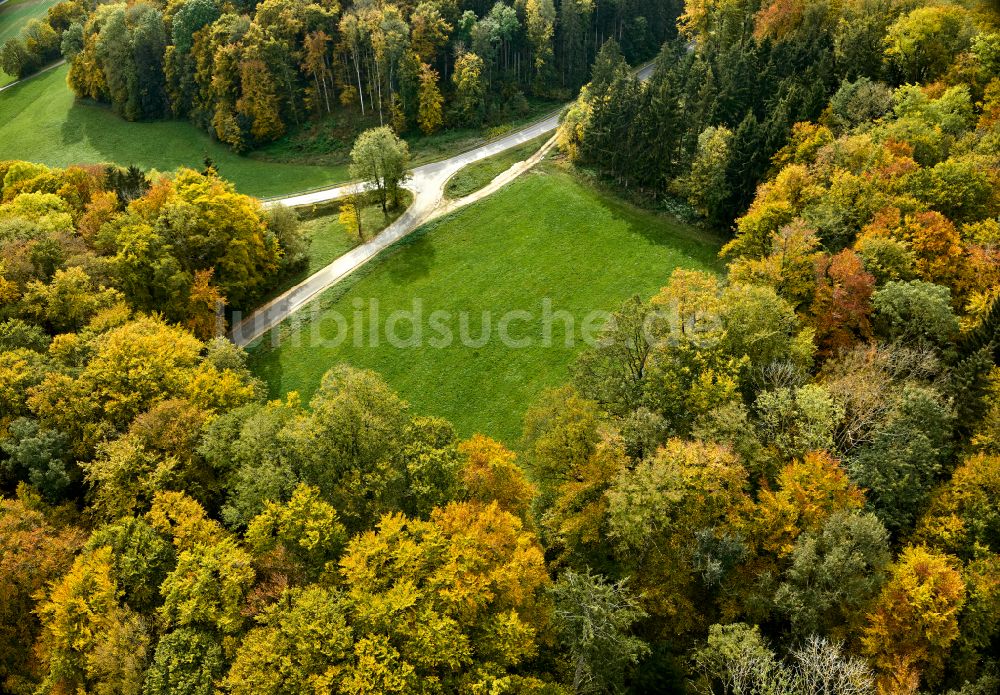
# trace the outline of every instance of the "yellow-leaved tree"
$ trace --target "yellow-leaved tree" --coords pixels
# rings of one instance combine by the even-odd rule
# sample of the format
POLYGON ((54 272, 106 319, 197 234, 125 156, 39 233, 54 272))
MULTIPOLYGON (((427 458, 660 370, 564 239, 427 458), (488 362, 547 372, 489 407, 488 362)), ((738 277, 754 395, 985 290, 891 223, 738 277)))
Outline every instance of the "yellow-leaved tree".
POLYGON ((879 688, 881 693, 915 693, 922 681, 932 686, 938 681, 951 645, 959 634, 959 613, 965 601, 966 588, 960 573, 954 568, 952 558, 922 546, 906 547, 890 570, 890 577, 868 616, 862 639, 863 650, 879 673, 879 688))
POLYGON ((438 84, 438 73, 429 64, 422 64, 420 70, 418 122, 421 130, 424 134, 430 134, 436 132, 441 126, 443 122, 443 99, 438 84))

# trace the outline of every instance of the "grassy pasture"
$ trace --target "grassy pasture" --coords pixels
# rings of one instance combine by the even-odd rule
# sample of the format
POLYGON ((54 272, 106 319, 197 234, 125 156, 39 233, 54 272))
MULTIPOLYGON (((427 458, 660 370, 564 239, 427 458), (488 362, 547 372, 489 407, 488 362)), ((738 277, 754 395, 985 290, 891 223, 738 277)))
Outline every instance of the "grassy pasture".
MULTIPOLYGON (((592 310, 615 310, 631 294, 653 295, 677 266, 718 271, 718 242, 670 217, 635 208, 595 188, 554 165, 546 164, 490 197, 422 228, 317 299, 316 312, 309 306, 251 347, 251 363, 276 397, 293 390, 309 398, 326 370, 340 361, 379 372, 419 412, 449 418, 464 437, 479 431, 516 445, 524 410, 543 388, 566 381, 570 364, 580 349, 581 322, 592 310), (413 312, 419 303, 423 338, 415 346, 395 347, 386 340, 385 319, 397 310, 413 312), (500 319, 514 311, 527 312, 533 319, 509 322, 508 333, 515 340, 532 339, 531 347, 509 347, 496 338, 500 319), (551 346, 545 347, 544 303, 550 305, 550 315, 563 311, 573 317, 575 345, 566 346, 566 322, 550 319, 551 346), (430 343, 444 334, 430 328, 430 314, 448 311, 454 341, 443 348, 430 343), (477 347, 460 340, 462 314, 469 338, 482 339, 485 324, 491 326, 491 339, 477 347), (373 301, 377 301, 380 330, 369 329, 373 301), (334 318, 344 317, 343 332, 334 318)), ((397 337, 413 338, 411 321, 397 323, 397 337)))
MULTIPOLYGON (((43 19, 51 5, 55 5, 58 0, 8 0, 0 5, 0 45, 19 34, 22 27, 31 19, 43 19)), ((0 88, 16 79, 0 70, 0 88)))

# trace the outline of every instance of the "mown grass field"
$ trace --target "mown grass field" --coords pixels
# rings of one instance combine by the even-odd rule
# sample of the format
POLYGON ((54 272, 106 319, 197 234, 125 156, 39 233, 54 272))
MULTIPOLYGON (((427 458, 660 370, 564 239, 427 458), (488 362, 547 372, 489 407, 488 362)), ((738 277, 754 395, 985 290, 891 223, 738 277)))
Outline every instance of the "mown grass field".
MULTIPOLYGON (((550 300, 552 311, 566 311, 574 317, 577 337, 581 320, 592 310, 613 310, 634 292, 649 296, 665 283, 674 267, 718 270, 716 241, 672 218, 637 209, 605 194, 554 165, 547 164, 489 198, 423 228, 320 297, 316 320, 308 307, 251 348, 251 363, 276 397, 294 390, 309 399, 327 368, 341 362, 379 371, 417 412, 449 418, 464 437, 481 431, 516 446, 525 409, 542 389, 566 381, 570 363, 582 346, 566 347, 564 323, 552 320, 552 347, 544 347, 543 300, 550 300), (413 310, 415 299, 422 303, 424 341, 418 347, 392 347, 381 330, 377 347, 369 346, 370 300, 377 300, 382 323, 393 310, 413 310), (431 347, 428 339, 442 335, 430 329, 430 313, 448 311, 454 319, 448 324, 457 338, 461 326, 457 317, 466 311, 469 337, 481 338, 484 312, 489 312, 493 338, 480 347, 467 347, 458 338, 449 347, 431 347), (532 338, 532 347, 510 348, 495 338, 500 317, 514 309, 531 313, 535 320, 510 324, 511 338, 532 338), (333 315, 344 316, 347 330, 340 345, 333 344, 339 331, 333 315), (329 344, 323 345, 309 338, 313 329, 329 344), (303 324, 298 339, 290 332, 298 322, 303 324), (362 321, 354 321, 360 303, 362 321)), ((410 323, 401 322, 397 336, 410 336, 410 323)))
MULTIPOLYGON (((112 162, 168 172, 180 166, 202 168, 205 157, 210 157, 223 177, 233 182, 240 192, 261 197, 274 197, 348 181, 349 141, 328 146, 326 156, 317 156, 315 147, 325 148, 322 140, 302 151, 282 141, 247 156, 241 156, 186 121, 126 122, 105 106, 76 101, 65 81, 69 66, 62 66, 0 93, 0 121, 3 125, 3 135, 0 139, 0 159, 21 159, 59 166, 80 163, 112 162)), ((488 129, 452 131, 414 138, 410 144, 413 163, 417 164, 452 155, 481 143, 489 134, 488 129)), ((543 104, 537 106, 538 113, 552 108, 543 104)))
MULTIPOLYGON (((31 19, 36 18, 40 19, 44 17, 51 6, 59 0, 8 0, 0 6, 0 46, 9 39, 17 36, 24 25, 31 19)), ((15 78, 0 70, 0 87, 12 82, 15 78)))
POLYGON ((266 162, 236 154, 187 122, 167 121, 132 123, 125 121, 104 106, 77 102, 65 82, 68 66, 61 66, 0 94, 0 121, 3 125, 3 136, 0 140, 0 159, 22 159, 58 166, 80 163, 116 162, 125 165, 134 164, 143 168, 169 171, 181 166, 202 168, 205 157, 213 158, 221 176, 233 182, 241 192, 259 196, 270 196, 302 190, 348 179, 346 164, 338 167, 266 162))
POLYGON ((507 170, 513 165, 530 157, 550 138, 552 134, 545 134, 516 147, 466 166, 450 178, 446 184, 445 191, 446 196, 453 199, 459 199, 481 189, 487 185, 497 176, 507 170))

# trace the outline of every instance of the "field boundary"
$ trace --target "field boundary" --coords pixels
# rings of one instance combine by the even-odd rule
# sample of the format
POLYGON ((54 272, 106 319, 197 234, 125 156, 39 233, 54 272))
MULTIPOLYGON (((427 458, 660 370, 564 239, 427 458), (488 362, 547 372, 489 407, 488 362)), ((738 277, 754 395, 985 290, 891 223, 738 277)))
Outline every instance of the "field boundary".
MULTIPOLYGON (((440 156, 421 162, 414 168, 426 166, 443 162, 453 158, 458 157, 498 141, 522 130, 530 128, 553 117, 561 114, 572 102, 568 102, 555 109, 537 117, 507 132, 480 141, 455 153, 440 156)), ((358 184, 359 180, 353 179, 326 186, 321 186, 298 190, 290 194, 260 198, 264 202, 271 202, 294 196, 318 192, 334 188, 344 187, 358 184)))
MULTIPOLYGON (((443 162, 453 158, 459 157, 475 150, 493 143, 520 131, 528 129, 555 116, 561 115, 576 99, 573 99, 552 110, 514 128, 510 131, 481 141, 460 151, 421 162, 418 166, 425 166, 443 162)), ((270 196, 260 200, 267 202, 302 194, 307 194, 358 183, 358 180, 349 180, 327 186, 322 186, 305 189, 289 194, 281 196, 270 196)), ((634 74, 639 74, 657 62, 655 58, 633 68, 634 74)))
MULTIPOLYGON (((32 79, 56 68, 66 63, 67 62, 65 58, 61 58, 60 60, 50 64, 31 74, 25 77, 0 87, 0 93, 16 86, 24 83, 32 79)), ((3 0, 5 3, 7 0, 3 0)))

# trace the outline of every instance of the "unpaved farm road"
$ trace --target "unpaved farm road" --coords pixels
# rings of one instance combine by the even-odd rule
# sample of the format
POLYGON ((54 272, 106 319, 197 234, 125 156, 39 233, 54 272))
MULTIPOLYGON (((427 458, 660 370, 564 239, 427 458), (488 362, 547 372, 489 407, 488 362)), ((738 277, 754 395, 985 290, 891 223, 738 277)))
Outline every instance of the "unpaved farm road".
MULTIPOLYGON (((16 80, 1 87, 0 88, 0 92, 10 89, 60 66, 66 62, 65 59, 61 59, 19 80, 16 80)), ((8 0, 3 0, 0 4, 1 5, 8 0)))
MULTIPOLYGON (((502 152, 555 130, 558 124, 558 115, 553 115, 513 133, 447 159, 414 168, 404 187, 413 193, 413 201, 405 213, 372 239, 356 247, 306 279, 259 308, 246 318, 234 323, 229 337, 238 345, 246 346, 275 327, 321 293, 369 261, 385 249, 427 222, 488 196, 533 167, 554 146, 554 135, 530 158, 514 165, 482 189, 458 200, 448 200, 444 194, 445 185, 450 177, 466 166, 502 152)), ((291 207, 301 207, 337 200, 358 189, 358 183, 268 200, 267 205, 280 204, 291 207)), ((655 66, 648 65, 638 70, 638 76, 645 81, 652 73, 655 66)))

